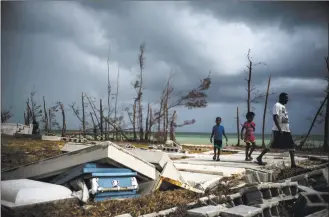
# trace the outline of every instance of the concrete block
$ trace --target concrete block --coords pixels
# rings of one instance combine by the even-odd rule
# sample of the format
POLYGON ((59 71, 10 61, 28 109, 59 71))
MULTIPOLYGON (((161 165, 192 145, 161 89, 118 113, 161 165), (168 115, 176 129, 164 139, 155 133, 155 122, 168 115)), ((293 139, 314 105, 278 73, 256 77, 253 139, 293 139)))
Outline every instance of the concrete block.
POLYGON ((329 211, 328 213, 329 210, 327 209, 323 209, 323 210, 316 212, 305 217, 325 217, 329 216, 329 211))
POLYGON ((226 199, 228 200, 231 206, 234 206, 243 205, 242 195, 239 193, 234 194, 228 195, 226 199))
POLYGON ((297 200, 294 204, 292 208, 293 213, 294 211, 295 217, 303 217, 312 213, 317 212, 323 209, 328 209, 329 193, 320 192, 316 193, 311 193, 301 192, 297 200))
POLYGON ((66 199, 70 199, 74 198, 71 190, 63 186, 41 182, 32 180, 24 179, 18 179, 16 180, 1 181, 1 204, 7 207, 15 208, 23 206, 60 200, 66 199))
POLYGON ((299 192, 315 193, 319 192, 311 188, 305 186, 299 185, 298 184, 297 188, 299 192))
POLYGON ((302 175, 295 176, 290 179, 290 181, 297 181, 298 183, 298 185, 307 186, 309 186, 307 176, 306 174, 300 174, 302 175))
POLYGON ((188 211, 188 216, 195 217, 216 217, 223 211, 227 209, 224 205, 219 205, 215 206, 209 205, 207 206, 201 207, 189 210, 188 211))
POLYGON ((62 155, 26 165, 2 171, 1 178, 4 180, 26 178, 40 179, 60 174, 72 168, 85 163, 91 162, 108 164, 117 167, 128 168, 136 172, 139 179, 143 181, 156 180, 156 169, 153 165, 115 144, 107 141, 78 151, 66 153, 62 155))
POLYGON ((267 201, 262 204, 256 205, 256 207, 258 207, 262 209, 263 217, 266 217, 279 216, 279 210, 278 205, 279 207, 279 201, 276 201, 268 202, 267 201))
POLYGON ((270 192, 271 190, 271 195, 272 197, 276 197, 280 195, 281 194, 282 194, 281 188, 280 184, 276 183, 271 183, 269 186, 270 192))
POLYGON ((263 202, 263 196, 261 191, 256 186, 252 188, 250 188, 244 192, 243 197, 242 196, 244 204, 248 205, 252 205, 259 204, 263 202))
POLYGON ((324 168, 326 169, 321 169, 313 171, 308 174, 309 185, 313 187, 312 188, 318 191, 322 191, 325 192, 329 191, 328 176, 328 168, 324 168), (310 181, 311 179, 315 181, 311 182, 310 181))
POLYGON ((273 181, 273 172, 271 171, 263 171, 251 169, 246 169, 246 175, 252 175, 253 177, 254 178, 249 177, 252 179, 248 180, 247 178, 247 181, 252 181, 254 182, 249 182, 247 183, 262 182, 269 182, 273 181))
POLYGON ((254 174, 246 174, 245 177, 245 182, 249 184, 256 183, 260 183, 259 178, 257 179, 254 174))
POLYGON ((224 217, 262 217, 262 212, 263 210, 261 208, 248 206, 242 205, 240 205, 238 206, 224 210, 221 212, 221 216, 224 217))

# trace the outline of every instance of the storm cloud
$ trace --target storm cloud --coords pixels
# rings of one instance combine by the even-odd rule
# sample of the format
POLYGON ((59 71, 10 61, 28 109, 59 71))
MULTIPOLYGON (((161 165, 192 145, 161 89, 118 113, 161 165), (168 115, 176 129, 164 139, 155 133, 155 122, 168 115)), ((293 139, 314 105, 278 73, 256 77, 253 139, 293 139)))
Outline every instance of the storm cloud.
MULTIPOLYGON (((68 128, 76 128, 80 125, 67 106, 72 102, 78 101, 82 91, 98 98, 107 99, 107 57, 110 46, 110 79, 115 90, 117 71, 120 67, 120 106, 124 106, 132 102, 136 92, 130 87, 138 72, 138 50, 141 43, 146 42, 144 102, 157 103, 165 82, 171 72, 175 73, 174 86, 177 93, 186 92, 192 88, 211 71, 212 85, 208 93, 209 106, 204 109, 189 110, 185 108, 178 109, 180 121, 195 118, 196 124, 179 129, 185 131, 208 132, 215 116, 222 116, 228 132, 235 132, 235 119, 236 107, 240 108, 241 118, 246 109, 247 52, 251 49, 252 61, 266 63, 254 66, 252 82, 261 92, 265 92, 268 76, 272 76, 271 87, 270 110, 280 92, 288 92, 291 100, 288 107, 293 132, 302 133, 306 131, 310 122, 308 118, 313 116, 324 96, 326 69, 324 59, 328 54, 328 2, 252 2, 240 1, 220 2, 210 1, 170 2, 132 1, 128 2, 110 1, 100 2, 96 1, 68 2, 1 2, 1 34, 1 73, 1 99, 2 108, 12 107, 15 115, 13 121, 22 122, 25 99, 34 88, 40 101, 45 95, 48 105, 60 100, 66 105, 68 116, 68 128)), ((254 104, 256 115, 256 122, 260 127, 264 101, 260 100, 259 104, 254 104)), ((265 131, 270 132, 272 122, 269 114, 265 131)), ((314 131, 323 134, 323 126, 318 125, 314 131)))

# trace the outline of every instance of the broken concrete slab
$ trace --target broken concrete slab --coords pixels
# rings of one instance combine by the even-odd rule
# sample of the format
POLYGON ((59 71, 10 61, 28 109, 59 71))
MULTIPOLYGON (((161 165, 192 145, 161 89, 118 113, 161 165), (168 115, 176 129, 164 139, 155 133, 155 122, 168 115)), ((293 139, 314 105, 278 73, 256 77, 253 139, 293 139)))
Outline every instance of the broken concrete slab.
POLYGON ((66 152, 71 152, 76 151, 87 148, 93 146, 92 144, 85 144, 70 142, 69 142, 65 144, 61 150, 61 151, 66 152))
POLYGON ((174 186, 182 188, 193 191, 194 192, 201 193, 205 192, 204 191, 193 187, 184 180, 180 173, 175 166, 173 162, 174 161, 168 161, 163 170, 158 180, 157 179, 156 189, 162 190, 166 190, 172 188, 172 186, 174 186))
POLYGON ((50 136, 42 135, 41 138, 41 140, 50 141, 61 141, 61 137, 57 136, 50 136))
POLYGON ((197 165, 191 165, 187 164, 175 163, 175 166, 179 171, 192 172, 204 174, 217 175, 223 176, 223 172, 219 171, 216 167, 217 166, 213 166, 197 165))
POLYGON ((197 208, 192 209, 187 211, 188 212, 188 216, 195 217, 217 217, 222 211, 227 209, 228 208, 224 205, 219 205, 215 206, 209 205, 207 206, 205 206, 197 208))
POLYGON ((193 164, 195 163, 193 162, 182 162, 178 161, 177 163, 175 160, 175 165, 178 170, 183 171, 200 173, 207 174, 225 176, 230 176, 233 174, 241 174, 245 172, 245 169, 243 168, 234 167, 234 164, 232 167, 228 167, 220 165, 193 164))
POLYGON ((111 142, 103 142, 97 145, 77 151, 66 153, 62 155, 54 157, 37 162, 3 171, 1 176, 2 180, 16 179, 27 178, 40 179, 57 175, 77 166, 85 163, 94 162, 112 165, 112 166, 117 167, 129 168, 137 173, 137 177, 141 180, 147 181, 156 179, 156 169, 153 165, 115 144, 111 142))
POLYGON ((139 157, 142 159, 143 159, 156 166, 157 170, 161 172, 163 169, 166 163, 171 160, 168 155, 168 154, 161 151, 145 150, 137 149, 133 149, 128 151, 139 157))
POLYGON ((222 211, 221 214, 222 217, 255 217, 262 216, 262 209, 260 208, 250 206, 240 205, 222 211))
POLYGON ((31 135, 32 133, 33 128, 33 124, 27 125, 25 125, 17 123, 2 123, 1 126, 1 134, 11 135, 12 136, 18 133, 21 134, 27 134, 31 135))
POLYGON ((63 186, 25 179, 19 179, 15 180, 1 181, 1 204, 8 207, 13 208, 35 204, 66 199, 73 199, 72 192, 71 190, 63 186))
POLYGON ((208 189, 212 189, 223 177, 224 176, 212 175, 199 173, 189 172, 180 171, 181 174, 184 180, 186 181, 192 186, 196 188, 205 190, 208 189))

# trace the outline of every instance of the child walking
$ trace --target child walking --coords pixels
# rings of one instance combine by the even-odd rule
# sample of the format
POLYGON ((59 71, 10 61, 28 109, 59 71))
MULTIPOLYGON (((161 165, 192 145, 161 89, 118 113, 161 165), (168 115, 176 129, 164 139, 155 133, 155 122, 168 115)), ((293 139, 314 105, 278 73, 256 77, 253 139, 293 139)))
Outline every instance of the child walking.
POLYGON ((247 120, 243 125, 241 131, 241 138, 246 144, 246 152, 245 161, 250 161, 254 158, 251 157, 252 152, 255 150, 256 146, 254 133, 256 124, 253 121, 255 115, 253 112, 249 112, 246 114, 246 118, 247 120), (245 130, 245 134, 243 135, 244 130, 245 130), (249 151, 250 149, 250 153, 249 151))
POLYGON ((210 140, 211 144, 212 143, 212 139, 214 136, 214 153, 213 160, 221 161, 220 160, 220 154, 222 146, 222 137, 224 136, 226 140, 226 144, 228 142, 227 135, 226 137, 224 126, 221 125, 221 118, 219 117, 217 117, 215 123, 216 121, 216 125, 214 126, 213 126, 211 135, 210 140), (216 150, 217 152, 217 159, 216 156, 216 150))

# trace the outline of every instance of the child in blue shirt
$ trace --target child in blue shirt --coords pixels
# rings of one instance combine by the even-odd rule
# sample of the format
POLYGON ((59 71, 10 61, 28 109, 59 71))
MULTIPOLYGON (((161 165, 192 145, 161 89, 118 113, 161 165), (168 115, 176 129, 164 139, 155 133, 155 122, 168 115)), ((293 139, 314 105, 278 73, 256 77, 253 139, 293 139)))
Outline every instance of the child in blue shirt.
POLYGON ((228 141, 227 137, 225 133, 224 126, 221 125, 221 119, 222 118, 218 117, 216 119, 216 124, 212 129, 212 133, 210 138, 210 142, 212 143, 212 139, 214 136, 214 153, 213 160, 215 160, 220 161, 219 155, 220 157, 220 151, 222 147, 222 136, 224 136, 226 140, 226 144, 228 141), (217 160, 216 157, 216 150, 217 152, 217 160))

